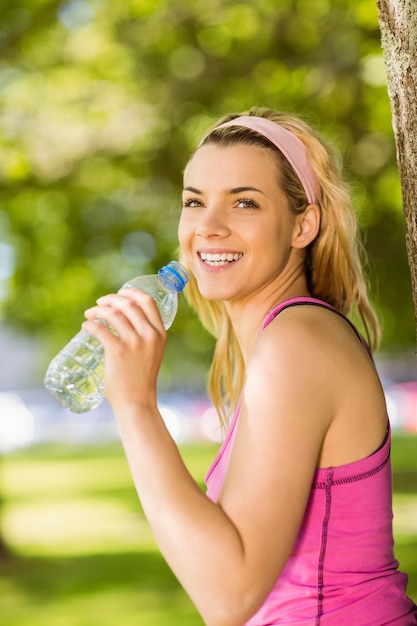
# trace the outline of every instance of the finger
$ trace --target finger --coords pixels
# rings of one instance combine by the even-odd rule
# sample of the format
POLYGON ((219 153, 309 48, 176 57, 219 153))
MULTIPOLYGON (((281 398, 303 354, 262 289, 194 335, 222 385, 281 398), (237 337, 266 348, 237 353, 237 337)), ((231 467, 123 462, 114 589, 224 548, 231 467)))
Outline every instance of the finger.
MULTIPOLYGON (((137 333, 136 327, 140 323, 136 319, 136 326, 133 325, 132 320, 126 315, 124 311, 113 306, 109 306, 97 305, 86 310, 84 313, 86 319, 95 323, 100 322, 104 322, 101 326, 107 326, 107 329, 119 336, 123 335, 126 339, 129 335, 137 333)), ((142 325, 145 320, 144 316, 142 314, 142 325)), ((140 312, 136 312, 136 317, 140 316, 140 312)))
POLYGON ((120 309, 128 316, 134 326, 143 322, 143 315, 147 320, 155 329, 160 330, 163 326, 160 312, 153 297, 146 293, 135 288, 128 288, 122 290, 116 295, 105 296, 97 300, 98 304, 103 304, 120 309))
POLYGON ((94 318, 95 319, 90 319, 82 323, 82 329, 95 337, 104 345, 110 348, 112 344, 116 347, 118 339, 117 333, 108 326, 102 322, 102 320, 94 318))
MULTIPOLYGON (((125 298, 122 296, 113 295, 109 297, 99 298, 100 302, 104 301, 110 303, 107 305, 100 304, 87 310, 84 315, 90 320, 103 320, 110 326, 120 339, 132 345, 139 345, 144 341, 148 344, 162 343, 166 341, 166 332, 161 320, 158 309, 156 312, 157 316, 157 321, 149 320, 147 314, 134 300, 125 298)), ((95 329, 91 331, 97 336, 95 329)))

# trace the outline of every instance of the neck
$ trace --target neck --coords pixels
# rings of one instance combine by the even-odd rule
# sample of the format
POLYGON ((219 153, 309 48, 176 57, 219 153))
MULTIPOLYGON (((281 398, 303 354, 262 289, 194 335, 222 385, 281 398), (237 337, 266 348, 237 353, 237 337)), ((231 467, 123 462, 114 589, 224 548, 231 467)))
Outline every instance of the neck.
POLYGON ((299 275, 296 279, 289 277, 288 280, 275 286, 266 293, 265 291, 254 295, 244 302, 229 302, 225 303, 228 314, 245 362, 246 364, 261 327, 264 318, 271 309, 276 305, 292 297, 307 296, 311 295, 308 290, 306 280, 304 275, 299 275))

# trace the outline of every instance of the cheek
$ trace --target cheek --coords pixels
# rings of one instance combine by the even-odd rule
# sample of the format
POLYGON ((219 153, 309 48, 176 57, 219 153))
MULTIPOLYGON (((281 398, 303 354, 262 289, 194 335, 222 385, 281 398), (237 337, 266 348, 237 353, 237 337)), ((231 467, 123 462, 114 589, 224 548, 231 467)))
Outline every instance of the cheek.
POLYGON ((177 235, 180 246, 183 252, 187 252, 190 248, 191 240, 191 229, 189 224, 187 224, 187 220, 185 220, 183 216, 181 216, 179 222, 177 235))

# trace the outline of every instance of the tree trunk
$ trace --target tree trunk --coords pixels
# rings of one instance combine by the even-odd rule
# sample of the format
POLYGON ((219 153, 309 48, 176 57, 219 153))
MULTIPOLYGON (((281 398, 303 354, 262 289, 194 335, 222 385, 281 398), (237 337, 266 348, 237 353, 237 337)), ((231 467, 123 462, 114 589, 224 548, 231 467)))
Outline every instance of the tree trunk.
POLYGON ((382 43, 387 74, 388 91, 392 111, 398 163, 401 181, 406 231, 406 243, 412 283, 414 306, 416 314, 416 335, 417 333, 417 4, 416 0, 377 0, 382 43))

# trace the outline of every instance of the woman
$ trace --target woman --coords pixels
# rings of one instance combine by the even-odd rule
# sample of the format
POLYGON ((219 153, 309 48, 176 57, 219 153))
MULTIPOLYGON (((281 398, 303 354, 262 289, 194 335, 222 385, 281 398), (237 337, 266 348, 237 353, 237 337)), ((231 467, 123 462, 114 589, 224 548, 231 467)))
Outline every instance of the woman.
POLYGON ((167 338, 153 299, 134 289, 100 298, 97 306, 86 312, 85 328, 103 341, 106 357, 106 394, 116 415, 136 488, 160 549, 208 626, 331 625, 379 626, 385 624, 407 626, 417 623, 416 607, 406 595, 407 576, 399 572, 393 553, 389 426, 383 392, 366 343, 344 315, 356 312, 372 349, 378 344, 378 325, 367 295, 358 251, 355 217, 334 156, 306 124, 295 117, 257 108, 246 114, 223 119, 204 138, 185 169, 182 213, 179 226, 180 257, 192 274, 187 297, 217 341, 210 377, 210 393, 229 433, 207 476, 207 494, 202 493, 184 466, 157 408, 156 382, 167 338), (117 332, 117 338, 103 325, 93 323, 95 318, 106 319, 117 332))

